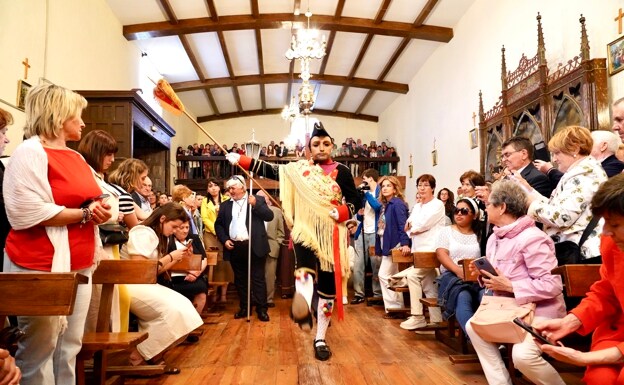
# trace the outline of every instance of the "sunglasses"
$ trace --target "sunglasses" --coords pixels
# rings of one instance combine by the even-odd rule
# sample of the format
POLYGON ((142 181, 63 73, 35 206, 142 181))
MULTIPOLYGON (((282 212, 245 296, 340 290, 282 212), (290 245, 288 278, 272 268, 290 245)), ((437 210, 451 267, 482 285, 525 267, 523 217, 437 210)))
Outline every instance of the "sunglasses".
POLYGON ((467 208, 455 208, 454 213, 456 215, 460 215, 460 214, 465 216, 471 213, 471 211, 467 208))

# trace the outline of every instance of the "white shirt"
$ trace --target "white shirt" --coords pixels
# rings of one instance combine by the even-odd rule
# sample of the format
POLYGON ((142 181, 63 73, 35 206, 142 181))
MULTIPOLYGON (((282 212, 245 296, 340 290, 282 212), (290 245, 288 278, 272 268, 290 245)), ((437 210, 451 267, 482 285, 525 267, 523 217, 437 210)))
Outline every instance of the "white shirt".
POLYGON ((424 204, 418 203, 414 206, 410 215, 407 221, 411 226, 407 233, 412 239, 412 252, 421 251, 435 251, 435 240, 440 229, 444 227, 445 221, 445 208, 443 203, 437 198, 433 198, 430 202, 424 204), (419 232, 419 234, 412 235, 413 232, 419 232))
POLYGON ((244 241, 249 239, 249 236, 246 224, 247 220, 247 211, 248 207, 247 202, 247 193, 245 196, 239 200, 233 200, 232 209, 232 220, 230 224, 229 233, 231 239, 237 241, 244 241))

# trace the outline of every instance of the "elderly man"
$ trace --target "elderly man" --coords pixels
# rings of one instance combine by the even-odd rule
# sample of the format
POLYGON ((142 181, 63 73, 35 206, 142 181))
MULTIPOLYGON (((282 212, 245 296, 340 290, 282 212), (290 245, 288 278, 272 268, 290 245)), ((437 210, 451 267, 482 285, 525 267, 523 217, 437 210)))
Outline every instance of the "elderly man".
POLYGON ((534 154, 534 146, 528 138, 518 136, 514 136, 505 141, 501 146, 501 159, 504 166, 512 175, 519 174, 537 191, 544 196, 549 197, 553 189, 557 185, 552 185, 547 176, 540 172, 532 163, 534 154))
POLYGON ((264 197, 247 194, 243 177, 236 175, 227 181, 226 188, 230 192, 231 199, 221 203, 215 223, 215 231, 218 239, 224 246, 224 260, 229 260, 234 272, 234 281, 239 295, 240 309, 234 316, 235 319, 247 317, 247 298, 248 284, 247 275, 249 263, 248 256, 250 242, 251 244, 251 296, 252 304, 255 304, 258 319, 263 322, 268 322, 265 270, 266 257, 270 249, 264 222, 273 221, 274 215, 267 205, 264 197), (252 218, 248 218, 250 205, 252 218))
POLYGON ((131 195, 135 203, 140 207, 143 212, 147 215, 151 214, 152 210, 151 206, 149 202, 148 198, 152 189, 152 182, 149 177, 145 177, 142 187, 138 190, 131 193, 131 195))
POLYGON ((616 153, 621 142, 620 139, 615 132, 600 130, 594 130, 591 134, 594 141, 591 154, 594 158, 600 162, 608 177, 610 178, 621 173, 624 168, 624 163, 616 158, 615 153, 616 153))

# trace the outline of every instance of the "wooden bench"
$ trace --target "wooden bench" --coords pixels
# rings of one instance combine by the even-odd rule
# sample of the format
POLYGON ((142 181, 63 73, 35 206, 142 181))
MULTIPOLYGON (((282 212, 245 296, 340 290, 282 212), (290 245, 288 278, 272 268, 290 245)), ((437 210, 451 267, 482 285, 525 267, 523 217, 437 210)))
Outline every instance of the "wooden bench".
POLYGON ((218 248, 213 247, 206 251, 207 263, 208 293, 207 294, 207 300, 205 308, 206 312, 201 315, 204 316, 220 316, 222 313, 215 313, 214 311, 219 303, 216 299, 212 299, 214 293, 215 297, 219 287, 222 287, 222 291, 226 291, 229 284, 229 282, 225 281, 220 281, 214 282, 213 279, 214 269, 217 264, 218 260, 218 248))
POLYGON ((93 358, 93 377, 88 384, 98 385, 112 383, 123 384, 123 375, 128 374, 155 375, 164 374, 165 365, 147 365, 132 367, 108 367, 107 352, 114 350, 126 350, 134 347, 149 337, 147 332, 132 332, 116 333, 110 332, 111 311, 112 307, 114 286, 118 284, 155 284, 157 280, 157 260, 104 260, 100 262, 92 277, 93 284, 101 284, 102 288, 96 332, 84 334, 82 349, 77 358, 76 368, 77 384, 82 385, 86 384, 85 360, 93 358), (114 376, 107 381, 107 375, 114 376))
MULTIPOLYGON (((435 252, 413 252, 407 255, 403 255, 399 249, 392 249, 392 259, 393 263, 397 263, 400 271, 404 270, 412 266, 416 268, 438 268, 440 264, 435 252)), ((401 313, 411 313, 411 306, 409 294, 409 289, 406 285, 405 287, 389 287, 390 290, 403 293, 404 307, 396 309, 388 309, 388 312, 401 313)))
POLYGON ((591 264, 580 264, 576 265, 565 265, 557 267, 552 270, 553 274, 561 275, 564 287, 565 293, 568 297, 584 297, 590 289, 591 285, 600 279, 600 269, 601 265, 591 264))

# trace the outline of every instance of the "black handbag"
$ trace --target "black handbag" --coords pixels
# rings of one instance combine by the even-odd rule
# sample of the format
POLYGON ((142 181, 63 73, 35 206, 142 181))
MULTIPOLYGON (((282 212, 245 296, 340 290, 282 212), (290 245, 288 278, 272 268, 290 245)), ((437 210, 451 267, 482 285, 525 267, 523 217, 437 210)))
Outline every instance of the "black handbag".
POLYGON ((120 225, 114 224, 104 224, 99 226, 99 230, 101 239, 103 245, 120 245, 126 243, 128 240, 128 231, 126 227, 120 225))
POLYGON ((581 253, 581 247, 595 228, 597 225, 600 218, 596 216, 589 222, 581 237, 578 244, 572 241, 566 241, 555 243, 555 252, 558 263, 558 266, 569 264, 594 263, 584 259, 581 253))

